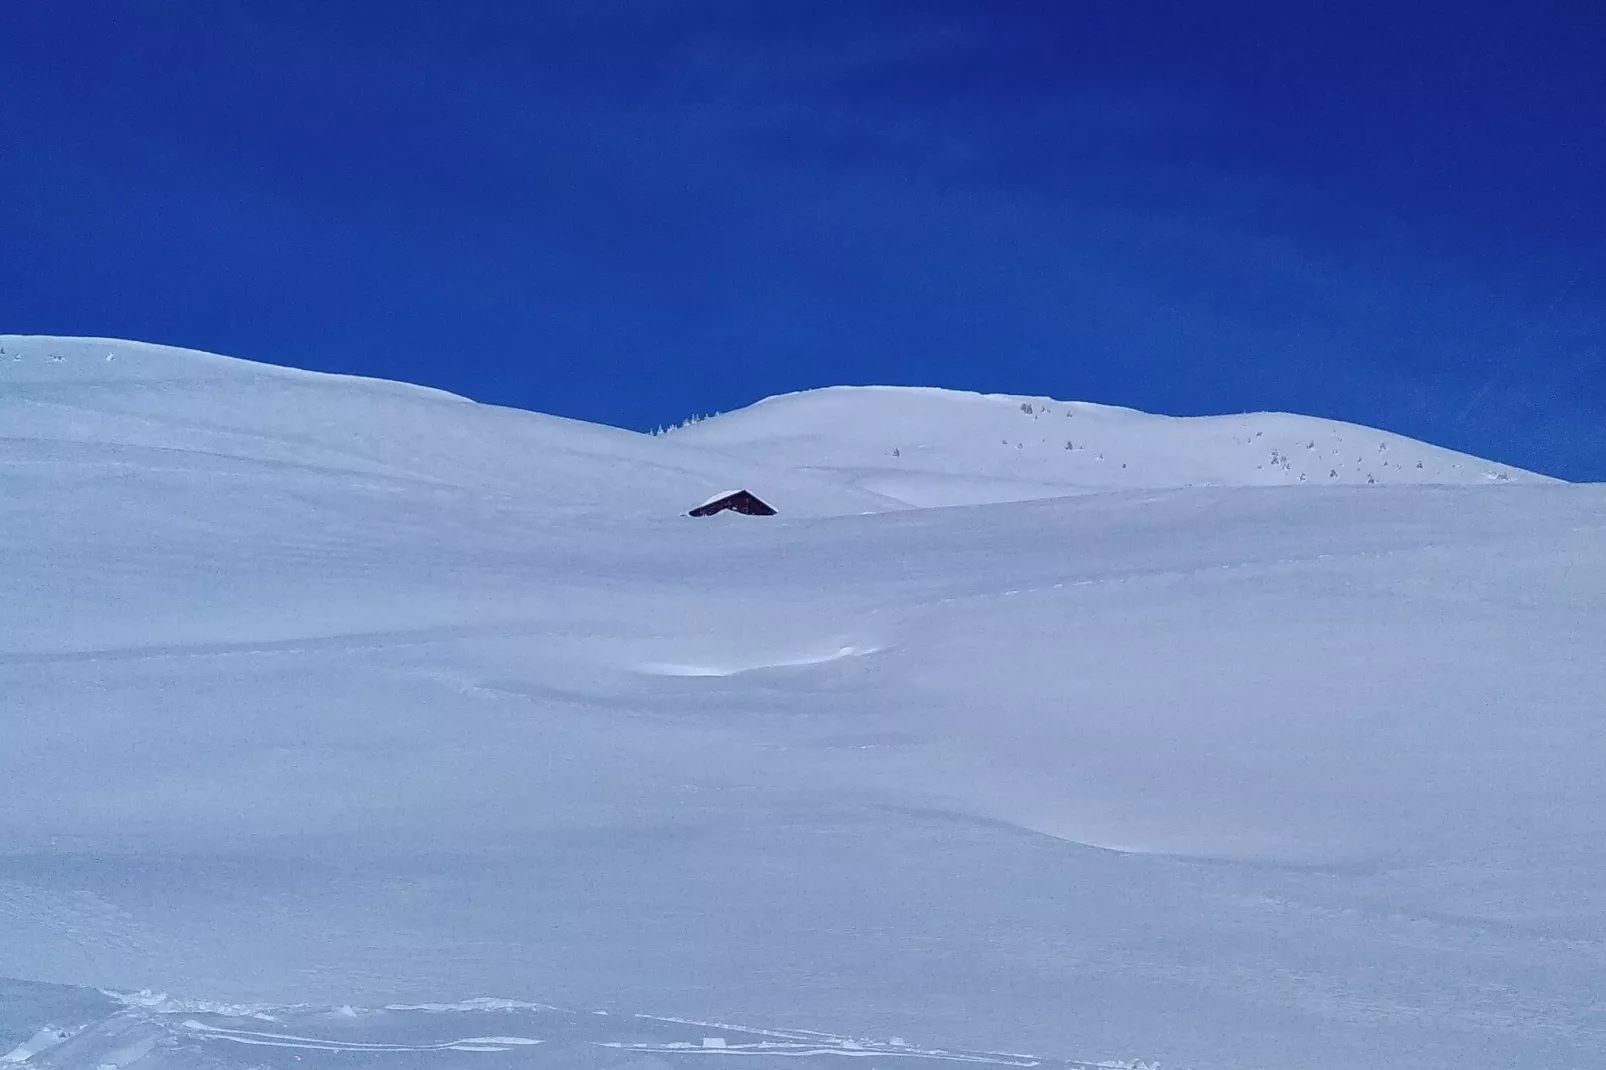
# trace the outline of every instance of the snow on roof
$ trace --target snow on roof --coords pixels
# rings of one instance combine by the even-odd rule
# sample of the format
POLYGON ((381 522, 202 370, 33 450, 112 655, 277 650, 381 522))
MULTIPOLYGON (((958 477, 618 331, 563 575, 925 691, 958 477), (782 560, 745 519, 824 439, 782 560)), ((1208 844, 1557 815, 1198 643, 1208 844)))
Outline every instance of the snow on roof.
POLYGON ((700 509, 737 494, 744 493, 744 488, 734 488, 718 492, 698 504, 695 508, 700 509))

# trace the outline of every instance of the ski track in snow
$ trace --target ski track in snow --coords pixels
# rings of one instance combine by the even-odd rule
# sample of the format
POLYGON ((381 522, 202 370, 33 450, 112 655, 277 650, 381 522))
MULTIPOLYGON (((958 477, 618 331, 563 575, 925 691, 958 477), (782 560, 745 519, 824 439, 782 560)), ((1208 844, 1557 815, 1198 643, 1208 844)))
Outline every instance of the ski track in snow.
POLYGON ((406 1044, 383 1042, 346 1041, 285 1033, 235 1029, 207 1024, 194 1019, 186 1019, 178 1026, 179 1030, 195 1035, 204 1040, 217 1040, 252 1046, 319 1050, 334 1052, 404 1052, 449 1051, 504 1052, 516 1047, 537 1045, 540 1040, 530 1038, 497 1036, 460 1038, 431 1044, 406 1044))
MULTIPOLYGON (((0 1065, 36 1068, 96 1067, 100 1070, 143 1070, 148 1067, 193 1065, 193 1058, 235 1047, 252 1049, 271 1066, 307 1066, 311 1055, 372 1056, 380 1066, 385 1056, 447 1054, 521 1056, 520 1066, 610 1065, 602 1052, 664 1056, 676 1064, 723 1056, 765 1059, 868 1062, 872 1065, 970 1065, 1077 1070, 1148 1065, 1138 1061, 1051 1059, 1009 1051, 955 1050, 922 1046, 899 1037, 880 1040, 798 1028, 765 1028, 685 1017, 594 1011, 567 1011, 548 1004, 486 997, 449 1003, 392 1004, 382 1008, 237 1005, 140 993, 103 993, 119 1009, 102 1019, 70 1026, 47 1026, 0 1056, 0 1065), (439 1032, 468 1019, 526 1026, 526 1032, 461 1035, 424 1039, 439 1032), (575 1058, 580 1049, 596 1049, 604 1060, 575 1058), (285 1052, 289 1062, 273 1062, 273 1051, 285 1052)), ((408 1066, 474 1065, 411 1060, 408 1066)))

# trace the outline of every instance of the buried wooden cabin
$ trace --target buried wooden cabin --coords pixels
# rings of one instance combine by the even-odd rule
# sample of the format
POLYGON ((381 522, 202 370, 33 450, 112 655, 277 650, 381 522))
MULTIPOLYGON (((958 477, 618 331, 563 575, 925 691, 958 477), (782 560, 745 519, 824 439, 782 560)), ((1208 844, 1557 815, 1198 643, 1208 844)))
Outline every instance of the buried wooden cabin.
POLYGON ((708 517, 727 510, 750 516, 771 516, 777 514, 775 509, 748 491, 744 489, 724 492, 712 497, 701 505, 691 510, 688 515, 694 517, 708 517))

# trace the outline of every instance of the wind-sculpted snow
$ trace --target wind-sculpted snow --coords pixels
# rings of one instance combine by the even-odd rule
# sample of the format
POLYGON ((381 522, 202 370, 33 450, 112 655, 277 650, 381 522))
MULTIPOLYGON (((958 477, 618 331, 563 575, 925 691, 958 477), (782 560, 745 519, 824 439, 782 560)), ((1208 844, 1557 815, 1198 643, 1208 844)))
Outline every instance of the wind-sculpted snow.
POLYGON ((1603 1013, 1606 762, 1606 490, 1498 478, 1476 485, 1137 489, 953 509, 889 509, 830 477, 422 392, 121 344, 6 339, 0 365, 0 973, 0 1057, 25 1066, 679 1066, 687 1064, 894 1066, 1029 1058, 1049 1067, 1141 1060, 1194 1069, 1593 1066, 1606 1045, 1603 1013), (813 506, 768 518, 680 516, 704 492, 764 479, 813 506))

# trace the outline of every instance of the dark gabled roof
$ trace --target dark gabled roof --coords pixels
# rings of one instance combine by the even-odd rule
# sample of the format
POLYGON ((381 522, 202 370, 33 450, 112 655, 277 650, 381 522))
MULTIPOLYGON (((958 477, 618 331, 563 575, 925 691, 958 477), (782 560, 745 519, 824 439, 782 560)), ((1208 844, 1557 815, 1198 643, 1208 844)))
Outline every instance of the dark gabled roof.
POLYGON ((746 515, 761 516, 775 515, 777 511, 771 506, 746 489, 722 492, 714 496, 690 511, 688 515, 694 517, 704 517, 728 510, 746 515))

